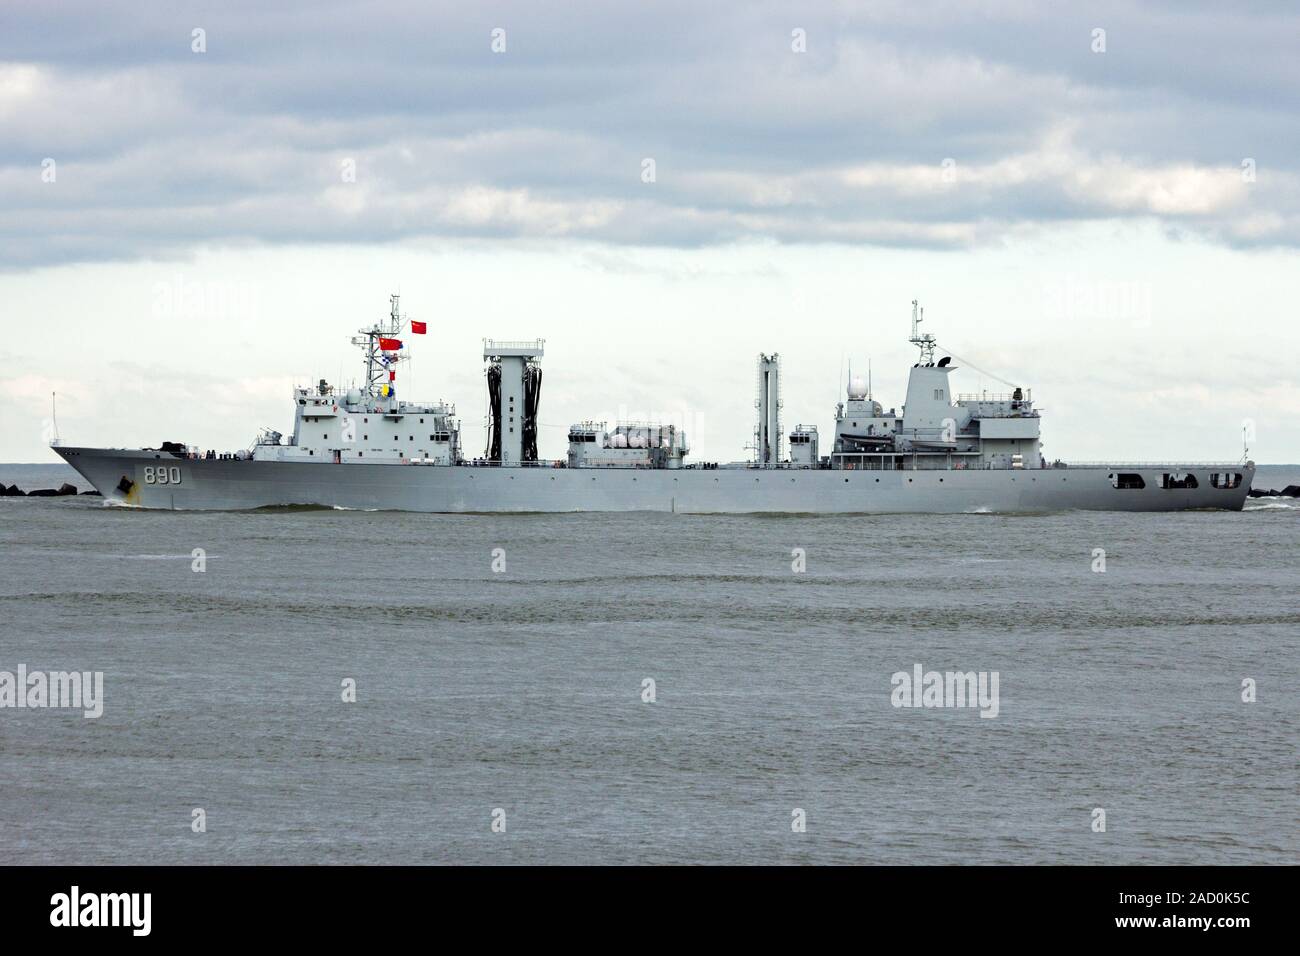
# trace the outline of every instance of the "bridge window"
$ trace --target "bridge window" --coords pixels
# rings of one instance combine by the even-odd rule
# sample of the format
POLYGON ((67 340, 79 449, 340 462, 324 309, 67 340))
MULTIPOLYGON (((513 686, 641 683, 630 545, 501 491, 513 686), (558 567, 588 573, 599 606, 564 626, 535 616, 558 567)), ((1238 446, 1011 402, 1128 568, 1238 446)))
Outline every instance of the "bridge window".
POLYGON ((1242 481, 1243 476, 1239 473, 1212 473, 1210 477, 1212 487, 1228 490, 1238 488, 1242 481))
POLYGON ((1181 478, 1174 474, 1164 473, 1161 480, 1161 487, 1165 489, 1194 489, 1198 487, 1198 482, 1195 476, 1189 473, 1181 478))

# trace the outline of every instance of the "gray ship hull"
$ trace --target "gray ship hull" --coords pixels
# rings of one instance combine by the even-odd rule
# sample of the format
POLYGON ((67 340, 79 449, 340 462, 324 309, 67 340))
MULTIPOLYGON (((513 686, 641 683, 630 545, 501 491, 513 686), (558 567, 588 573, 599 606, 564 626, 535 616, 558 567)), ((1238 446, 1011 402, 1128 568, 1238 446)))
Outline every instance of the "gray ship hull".
POLYGON ((56 451, 111 502, 148 508, 186 510, 243 510, 276 506, 311 505, 349 509, 449 513, 606 512, 655 511, 703 514, 732 513, 1026 513, 1070 510, 1155 511, 1243 508, 1254 474, 1254 464, 1117 466, 988 470, 859 470, 775 468, 665 469, 515 467, 459 465, 380 464, 189 459, 155 451, 56 447, 56 451), (1197 488, 1162 488, 1162 475, 1173 469, 1196 476, 1197 488), (1117 470, 1141 475, 1145 488, 1115 488, 1109 476, 1117 470), (1226 470, 1243 476, 1235 488, 1212 487, 1211 472, 1226 470))

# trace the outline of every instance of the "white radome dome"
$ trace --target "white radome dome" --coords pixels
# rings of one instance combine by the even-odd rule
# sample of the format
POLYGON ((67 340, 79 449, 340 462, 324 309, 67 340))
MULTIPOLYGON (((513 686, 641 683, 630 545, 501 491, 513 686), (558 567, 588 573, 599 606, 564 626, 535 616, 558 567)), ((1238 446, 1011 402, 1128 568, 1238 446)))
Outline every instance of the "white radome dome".
POLYGON ((866 382, 862 377, 855 376, 850 379, 848 386, 848 398, 851 400, 862 400, 867 397, 868 391, 866 382))

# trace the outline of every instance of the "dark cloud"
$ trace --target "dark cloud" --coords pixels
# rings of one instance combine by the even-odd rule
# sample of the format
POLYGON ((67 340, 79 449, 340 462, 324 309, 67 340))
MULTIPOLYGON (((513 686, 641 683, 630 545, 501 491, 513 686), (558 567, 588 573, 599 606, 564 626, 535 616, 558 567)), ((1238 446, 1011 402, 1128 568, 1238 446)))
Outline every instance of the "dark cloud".
POLYGON ((1099 4, 839 3, 709 5, 670 1, 651 4, 591 3, 60 4, 10 7, 0 33, 0 253, 9 269, 66 261, 184 254, 193 245, 229 242, 376 242, 424 235, 579 237, 621 244, 698 245, 746 239, 964 248, 1065 221, 1153 218, 1172 230, 1238 245, 1300 243, 1299 58, 1292 55, 1300 14, 1269 5, 1099 4), (190 52, 194 27, 206 29, 207 53, 190 52), (507 52, 491 52, 490 32, 505 28, 507 52), (807 31, 807 53, 790 49, 795 28, 807 31), (1106 30, 1106 53, 1091 51, 1096 28, 1106 30), (56 162, 56 181, 41 181, 46 157, 56 162), (646 157, 655 161, 655 182, 641 178, 646 157))

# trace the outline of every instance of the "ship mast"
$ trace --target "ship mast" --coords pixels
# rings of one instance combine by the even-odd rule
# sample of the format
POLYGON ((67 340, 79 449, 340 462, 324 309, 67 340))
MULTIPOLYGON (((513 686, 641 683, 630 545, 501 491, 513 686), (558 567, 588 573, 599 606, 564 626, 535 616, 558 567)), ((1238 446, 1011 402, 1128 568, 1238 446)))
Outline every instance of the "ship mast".
POLYGON ((396 340, 402 328, 398 294, 391 294, 390 299, 390 312, 386 322, 378 322, 369 328, 359 329, 359 335, 352 337, 352 343, 362 348, 365 355, 365 394, 372 398, 383 398, 383 388, 393 379, 396 364, 407 357, 395 351, 381 347, 384 340, 396 340))
POLYGON ((51 419, 53 435, 50 446, 58 446, 62 444, 58 429, 57 418, 57 393, 52 391, 52 419, 51 419))
POLYGON ((920 349, 921 354, 919 364, 923 365, 932 364, 934 360, 934 353, 937 342, 934 336, 930 333, 920 334, 919 325, 923 321, 924 311, 918 304, 918 300, 914 299, 912 303, 912 333, 909 341, 920 349))

